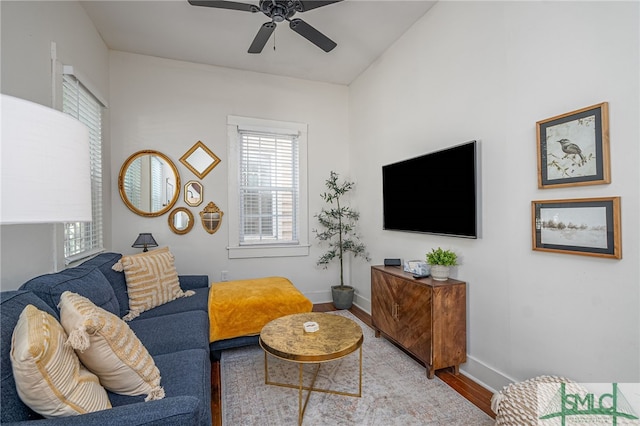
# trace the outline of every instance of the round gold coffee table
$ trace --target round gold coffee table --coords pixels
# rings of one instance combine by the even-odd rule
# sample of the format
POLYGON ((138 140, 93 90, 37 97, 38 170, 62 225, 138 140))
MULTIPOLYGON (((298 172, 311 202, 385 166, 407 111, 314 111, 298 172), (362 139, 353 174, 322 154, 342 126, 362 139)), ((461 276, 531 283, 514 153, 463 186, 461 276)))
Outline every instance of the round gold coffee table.
POLYGON ((362 392, 362 349, 363 337, 362 330, 359 325, 350 319, 337 315, 324 313, 313 312, 289 315, 274 320, 265 325, 260 334, 259 342, 265 353, 265 384, 299 389, 299 424, 301 424, 311 392, 314 391, 349 396, 360 397, 362 392), (336 360, 344 357, 359 349, 359 388, 357 393, 350 393, 318 388, 314 387, 321 363, 336 360), (268 373, 268 355, 299 364, 299 385, 269 381, 268 373), (303 386, 303 365, 309 363, 318 364, 310 386, 303 386), (305 332, 304 322, 314 322, 318 324, 320 330, 313 332, 305 332), (304 405, 302 403, 302 390, 308 390, 304 405))

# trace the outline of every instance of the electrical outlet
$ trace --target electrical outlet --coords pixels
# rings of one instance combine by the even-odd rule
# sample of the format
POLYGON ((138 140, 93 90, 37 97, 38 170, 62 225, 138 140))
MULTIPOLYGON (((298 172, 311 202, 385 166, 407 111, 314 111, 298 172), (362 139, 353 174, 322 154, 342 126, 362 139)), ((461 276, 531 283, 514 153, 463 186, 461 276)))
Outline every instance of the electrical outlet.
POLYGON ((228 281, 228 271, 224 270, 222 271, 221 272, 221 281, 228 281))

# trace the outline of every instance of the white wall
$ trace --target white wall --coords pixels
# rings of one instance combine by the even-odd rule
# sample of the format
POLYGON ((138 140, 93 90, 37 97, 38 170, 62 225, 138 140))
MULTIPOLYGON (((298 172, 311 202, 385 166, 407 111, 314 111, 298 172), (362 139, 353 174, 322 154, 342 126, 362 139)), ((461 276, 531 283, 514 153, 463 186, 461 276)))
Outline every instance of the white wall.
MULTIPOLYGON (((56 42, 57 58, 56 68, 60 69, 62 64, 73 65, 75 70, 90 79, 87 83, 105 98, 108 94, 108 50, 80 4, 68 1, 55 2, 51 1, 0 1, 1 25, 1 52, 0 89, 2 93, 36 102, 47 106, 60 108, 60 98, 54 106, 51 66, 51 42, 56 42)), ((64 267, 62 247, 56 243, 62 240, 55 235, 62 232, 61 225, 1 225, 0 230, 1 247, 0 255, 1 290, 15 289, 32 277, 64 267)), ((106 248, 110 245, 110 222, 109 203, 105 207, 106 248)), ((105 164, 109 164, 108 131, 105 136, 105 164)), ((59 74, 55 78, 58 92, 61 79, 59 74)), ((105 123, 108 130, 108 112, 105 123)), ((108 183, 108 166, 105 170, 108 183)), ((105 189, 108 193, 111 189, 106 185, 105 189)))
MULTIPOLYGON (((222 160, 202 181, 204 188, 204 202, 198 208, 185 205, 182 191, 177 206, 187 207, 197 220, 192 231, 184 235, 176 235, 168 228, 167 215, 155 218, 137 216, 127 208, 116 191, 112 191, 114 250, 123 253, 135 253, 141 251, 130 247, 139 232, 151 232, 161 246, 168 245, 175 256, 178 273, 208 274, 211 281, 221 280, 221 271, 228 271, 230 280, 275 275, 285 275, 314 302, 330 301, 329 288, 339 277, 336 267, 327 271, 316 268, 315 263, 321 252, 313 241, 310 256, 301 257, 257 259, 228 259, 228 222, 224 217, 220 229, 214 234, 208 234, 200 224, 199 213, 210 200, 224 212, 228 211, 227 192, 227 116, 232 115, 304 123, 308 124, 309 188, 309 211, 313 214, 319 211, 324 183, 331 169, 341 173, 348 171, 348 87, 340 86, 162 59, 121 52, 111 52, 110 64, 112 155, 112 186, 117 189, 117 180, 121 165, 132 153, 145 149, 152 149, 163 152, 177 165, 183 185, 190 179, 201 181, 178 160, 199 139, 222 160)), ((310 228, 316 227, 315 219, 310 217, 310 228)))
MULTIPOLYGON (((638 2, 439 2, 350 87, 351 175, 360 185, 353 205, 361 209, 363 230, 375 264, 387 257, 422 259, 431 248, 440 246, 457 251, 463 264, 455 269, 456 277, 468 283, 468 362, 462 369, 498 390, 510 379, 520 380, 542 374, 557 374, 585 382, 640 382, 639 207, 639 43, 638 2), (382 231, 380 166, 474 139, 480 140, 481 238, 474 240, 382 231), (537 189, 536 121, 605 101, 610 105, 612 184, 543 190, 537 189), (622 261, 531 251, 531 200, 594 197, 622 196, 622 261)), ((370 307, 369 265, 353 262, 352 269, 360 306, 370 307)), ((446 184, 447 175, 435 182, 415 182, 424 199, 420 204, 407 200, 407 208, 438 208, 429 198, 429 186, 446 184)))

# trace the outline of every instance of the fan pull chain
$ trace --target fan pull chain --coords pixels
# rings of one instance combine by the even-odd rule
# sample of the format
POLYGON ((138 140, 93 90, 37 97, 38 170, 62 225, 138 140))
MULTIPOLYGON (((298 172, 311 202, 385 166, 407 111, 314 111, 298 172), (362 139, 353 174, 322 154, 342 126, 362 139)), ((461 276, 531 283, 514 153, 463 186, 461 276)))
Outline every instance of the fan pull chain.
POLYGON ((275 53, 276 50, 276 31, 274 31, 273 38, 273 49, 275 53))

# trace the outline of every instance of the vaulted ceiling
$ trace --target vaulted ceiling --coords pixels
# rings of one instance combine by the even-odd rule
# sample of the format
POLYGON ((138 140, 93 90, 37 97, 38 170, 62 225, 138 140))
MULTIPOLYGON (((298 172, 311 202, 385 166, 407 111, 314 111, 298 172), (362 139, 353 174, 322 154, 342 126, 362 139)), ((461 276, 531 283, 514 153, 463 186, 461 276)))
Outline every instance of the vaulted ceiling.
MULTIPOLYGON (((346 0, 298 13, 291 17, 301 19, 337 43, 337 47, 327 53, 291 29, 287 21, 279 23, 260 54, 246 53, 261 26, 272 20, 261 12, 252 13, 244 11, 190 5, 187 0, 104 1, 82 1, 81 3, 105 42, 110 49, 171 59, 339 84, 349 84, 372 63, 434 5, 436 1, 416 0, 346 0)), ((244 2, 259 6, 259 0, 248 0, 244 2)))

